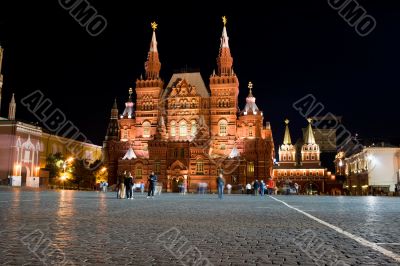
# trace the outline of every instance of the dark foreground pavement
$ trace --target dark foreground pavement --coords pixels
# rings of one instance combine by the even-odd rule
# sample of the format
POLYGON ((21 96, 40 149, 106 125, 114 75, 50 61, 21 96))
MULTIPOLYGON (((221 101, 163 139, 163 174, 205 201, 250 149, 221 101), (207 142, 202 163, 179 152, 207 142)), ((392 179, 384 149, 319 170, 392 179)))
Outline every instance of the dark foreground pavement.
POLYGON ((356 197, 308 197, 302 196, 274 197, 289 204, 291 208, 269 197, 233 195, 218 201, 216 195, 188 195, 164 194, 153 199, 137 194, 135 200, 117 200, 114 193, 63 191, 29 191, 2 189, 0 193, 0 264, 9 265, 126 265, 332 265, 400 265, 394 260, 400 255, 400 198, 356 197), (293 208, 303 211, 351 234, 347 236, 307 216, 293 208), (383 249, 377 250, 354 240, 351 236, 359 237, 383 249))

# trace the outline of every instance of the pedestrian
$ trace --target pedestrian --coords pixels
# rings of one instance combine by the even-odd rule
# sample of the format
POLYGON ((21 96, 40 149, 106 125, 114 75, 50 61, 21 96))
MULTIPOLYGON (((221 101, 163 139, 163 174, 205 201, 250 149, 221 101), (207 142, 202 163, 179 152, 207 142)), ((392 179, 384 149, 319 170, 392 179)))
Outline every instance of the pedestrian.
POLYGON ((133 190, 134 180, 130 172, 129 173, 127 176, 125 180, 125 184, 126 188, 127 199, 131 199, 132 201, 133 197, 133 190))
POLYGON ((227 188, 228 194, 231 194, 232 189, 232 185, 231 184, 227 184, 227 188))
POLYGON ((264 196, 265 188, 265 184, 263 180, 261 180, 260 189, 260 195, 263 196, 264 196))
POLYGON ((154 192, 156 185, 157 181, 157 177, 154 173, 154 171, 152 171, 148 179, 149 186, 148 193, 147 199, 148 197, 149 199, 151 195, 152 199, 154 196, 154 192))
POLYGON ((254 195, 257 196, 259 192, 259 186, 260 186, 258 181, 257 178, 254 182, 253 186, 254 188, 254 195))
POLYGON ((252 187, 250 183, 249 182, 246 186, 246 192, 248 196, 249 194, 250 196, 251 192, 252 187))
POLYGON ((221 172, 217 178, 218 195, 219 199, 222 199, 223 197, 223 193, 224 189, 225 181, 221 172))
POLYGON ((108 184, 105 180, 103 183, 103 192, 107 192, 108 186, 108 184))
POLYGON ((142 194, 144 194, 144 190, 145 186, 143 180, 140 184, 141 195, 142 194))

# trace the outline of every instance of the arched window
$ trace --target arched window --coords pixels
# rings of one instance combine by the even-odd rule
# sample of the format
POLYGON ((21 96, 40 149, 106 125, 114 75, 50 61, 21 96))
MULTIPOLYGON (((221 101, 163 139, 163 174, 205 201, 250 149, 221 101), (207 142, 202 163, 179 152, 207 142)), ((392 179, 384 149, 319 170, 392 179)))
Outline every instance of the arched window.
POLYGON ((160 168, 161 168, 160 165, 161 167, 161 162, 157 160, 156 162, 155 160, 154 170, 155 174, 159 174, 161 173, 160 168))
POLYGON ((142 167, 140 166, 136 166, 135 173, 135 178, 140 179, 142 178, 142 167))
POLYGON ((225 120, 221 120, 219 123, 219 135, 222 136, 226 136, 227 134, 227 121, 225 120))
POLYGON ((249 162, 248 167, 248 173, 250 174, 254 173, 254 162, 249 162))
POLYGON ((186 137, 187 135, 187 126, 186 121, 181 121, 179 125, 179 133, 180 137, 186 137))
POLYGON ((191 123, 191 135, 194 137, 197 133, 197 122, 194 120, 192 120, 191 123))
POLYGON ((171 127, 170 132, 172 137, 175 137, 176 135, 176 123, 175 121, 171 121, 171 127))
POLYGON ((203 160, 199 159, 198 161, 197 159, 196 166, 196 174, 204 174, 204 164, 203 160))
POLYGON ((151 125, 150 123, 146 121, 147 122, 144 122, 142 126, 143 128, 143 137, 150 137, 150 133, 151 125))

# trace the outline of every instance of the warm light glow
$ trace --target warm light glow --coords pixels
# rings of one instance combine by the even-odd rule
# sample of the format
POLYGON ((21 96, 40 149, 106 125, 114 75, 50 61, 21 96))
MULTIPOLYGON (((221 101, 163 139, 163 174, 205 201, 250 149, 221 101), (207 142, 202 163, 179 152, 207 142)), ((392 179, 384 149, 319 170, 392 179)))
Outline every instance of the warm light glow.
POLYGON ((104 167, 101 169, 101 172, 105 172, 107 169, 108 168, 104 167))
POLYGON ((331 175, 331 180, 335 180, 336 176, 335 178, 335 175, 331 175))
POLYGON ((19 164, 17 164, 15 165, 16 169, 20 169, 21 167, 21 165, 19 164))
POLYGON ((71 162, 75 159, 73 157, 69 157, 67 160, 67 162, 71 162))
POLYGON ((351 186, 354 188, 355 188, 358 186, 356 185, 351 186))
POLYGON ((339 167, 342 167, 343 165, 343 161, 341 159, 339 162, 339 167))
POLYGON ((63 181, 65 181, 67 178, 67 176, 65 175, 63 175, 59 178, 63 181))
POLYGON ((368 185, 363 185, 362 187, 363 189, 368 188, 368 185))

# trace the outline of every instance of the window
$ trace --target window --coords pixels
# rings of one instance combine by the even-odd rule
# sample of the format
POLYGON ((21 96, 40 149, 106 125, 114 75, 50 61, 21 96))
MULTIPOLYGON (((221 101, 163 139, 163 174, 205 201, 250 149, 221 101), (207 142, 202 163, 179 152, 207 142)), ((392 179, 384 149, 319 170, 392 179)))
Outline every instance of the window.
POLYGON ((203 160, 197 160, 196 165, 196 173, 199 174, 204 174, 204 164, 203 160))
POLYGON ((150 133, 151 125, 150 123, 146 121, 147 122, 144 122, 142 126, 143 128, 143 137, 150 137, 150 133))
POLYGON ((309 156, 307 154, 306 159, 307 160, 309 160, 309 156))
POLYGON ((253 125, 250 125, 249 128, 249 135, 248 133, 249 137, 253 137, 253 125))
POLYGON ((174 149, 173 156, 175 158, 179 157, 178 156, 178 149, 174 149))
POLYGON ((249 162, 248 167, 248 172, 250 173, 254 173, 254 162, 249 162))
POLYGON ((311 157, 311 160, 314 160, 315 158, 313 154, 311 157))
POLYGON ((181 148, 180 151, 180 157, 183 158, 185 157, 185 152, 184 148, 181 148))
POLYGON ((191 123, 191 135, 194 136, 196 135, 197 131, 197 126, 196 121, 193 120, 191 123))
POLYGON ((186 137, 187 135, 187 126, 186 121, 181 121, 179 127, 179 133, 180 137, 186 137))
POLYGON ((161 162, 159 161, 155 161, 154 170, 155 174, 160 174, 160 170, 161 162))
POLYGON ((283 161, 286 161, 286 156, 284 154, 283 159, 283 161))
POLYGON ((171 136, 174 137, 176 136, 176 123, 177 122, 173 121, 171 123, 171 128, 170 133, 171 131, 171 136))
POLYGON ((226 149, 226 145, 225 144, 221 144, 220 146, 220 150, 225 150, 226 149))
POLYGON ((142 170, 141 166, 137 166, 135 170, 135 178, 140 179, 142 178, 142 170))
POLYGON ((221 120, 219 123, 219 135, 222 136, 226 136, 227 134, 227 121, 225 120, 221 120))

